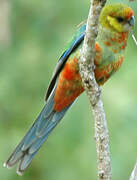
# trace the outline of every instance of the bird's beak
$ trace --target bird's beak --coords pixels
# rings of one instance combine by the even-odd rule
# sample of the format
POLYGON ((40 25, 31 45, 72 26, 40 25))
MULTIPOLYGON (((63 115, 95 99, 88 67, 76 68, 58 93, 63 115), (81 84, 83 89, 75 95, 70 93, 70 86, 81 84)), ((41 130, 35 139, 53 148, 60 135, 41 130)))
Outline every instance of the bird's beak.
POLYGON ((131 17, 128 22, 129 22, 130 27, 131 26, 134 26, 135 24, 135 18, 136 17, 132 16, 131 17))

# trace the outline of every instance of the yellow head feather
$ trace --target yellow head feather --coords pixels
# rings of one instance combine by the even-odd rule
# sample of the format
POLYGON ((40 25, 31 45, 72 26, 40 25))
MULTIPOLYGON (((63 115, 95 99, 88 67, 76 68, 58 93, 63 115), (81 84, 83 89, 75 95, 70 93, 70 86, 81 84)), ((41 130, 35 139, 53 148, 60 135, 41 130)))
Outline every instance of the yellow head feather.
POLYGON ((119 4, 106 5, 103 9, 100 16, 100 25, 101 23, 102 27, 105 27, 112 31, 123 32, 128 31, 130 29, 129 25, 129 21, 133 15, 134 14, 132 9, 126 5, 121 3, 117 3, 119 4))

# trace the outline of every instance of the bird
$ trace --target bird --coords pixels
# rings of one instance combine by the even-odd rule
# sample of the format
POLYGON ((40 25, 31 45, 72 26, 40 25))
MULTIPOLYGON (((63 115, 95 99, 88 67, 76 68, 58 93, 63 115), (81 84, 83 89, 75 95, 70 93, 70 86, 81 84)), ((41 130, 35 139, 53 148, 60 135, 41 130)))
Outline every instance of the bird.
MULTIPOLYGON (((31 163, 34 157, 40 148, 47 139, 50 134, 57 125, 74 102, 84 91, 82 80, 79 71, 79 66, 78 62, 80 58, 83 41, 85 36, 86 28, 86 23, 85 23, 79 27, 62 55, 59 59, 56 66, 46 93, 45 100, 45 104, 41 112, 31 127, 18 145, 8 159, 3 165, 8 168, 12 168, 16 164, 18 164, 17 171, 18 175, 22 175, 31 163)), ((133 28, 135 23, 134 12, 128 5, 121 3, 114 4, 107 4, 101 12, 99 19, 99 28, 98 35, 96 39, 94 50, 95 54, 94 59, 95 68, 94 70, 95 78, 99 86, 103 85, 115 72, 119 70, 124 60, 124 54, 128 40, 129 35, 133 28)))

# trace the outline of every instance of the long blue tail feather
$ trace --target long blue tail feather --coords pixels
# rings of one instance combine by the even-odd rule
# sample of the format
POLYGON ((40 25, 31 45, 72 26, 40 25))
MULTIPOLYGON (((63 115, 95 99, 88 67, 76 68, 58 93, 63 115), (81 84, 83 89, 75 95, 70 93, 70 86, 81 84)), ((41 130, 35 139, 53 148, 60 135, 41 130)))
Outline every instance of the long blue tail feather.
POLYGON ((70 105, 62 110, 61 112, 57 112, 53 109, 54 103, 54 91, 49 98, 40 114, 32 126, 24 137, 11 155, 7 161, 4 165, 5 166, 6 166, 9 168, 13 167, 15 164, 19 162, 19 167, 18 165, 17 173, 20 175, 22 175, 26 169, 30 164, 33 158, 42 145, 46 140, 51 132, 56 126, 63 117, 68 109, 71 105, 70 105))

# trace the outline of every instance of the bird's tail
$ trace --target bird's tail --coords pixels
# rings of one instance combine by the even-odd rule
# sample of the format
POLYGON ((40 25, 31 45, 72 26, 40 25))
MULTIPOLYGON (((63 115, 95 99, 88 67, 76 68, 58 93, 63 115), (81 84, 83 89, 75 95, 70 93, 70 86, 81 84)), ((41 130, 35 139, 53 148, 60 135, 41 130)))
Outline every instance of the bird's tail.
POLYGON ((54 104, 54 92, 49 98, 43 109, 38 117, 32 126, 24 137, 13 152, 9 158, 3 165, 9 168, 12 168, 15 164, 19 162, 18 168, 17 169, 17 173, 20 175, 22 175, 26 169, 30 164, 33 158, 39 149, 45 141, 50 133, 63 117, 66 112, 70 106, 69 106, 65 108, 60 112, 56 112, 53 108, 54 104))

